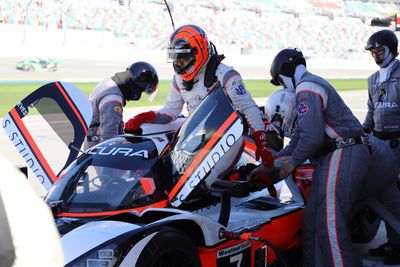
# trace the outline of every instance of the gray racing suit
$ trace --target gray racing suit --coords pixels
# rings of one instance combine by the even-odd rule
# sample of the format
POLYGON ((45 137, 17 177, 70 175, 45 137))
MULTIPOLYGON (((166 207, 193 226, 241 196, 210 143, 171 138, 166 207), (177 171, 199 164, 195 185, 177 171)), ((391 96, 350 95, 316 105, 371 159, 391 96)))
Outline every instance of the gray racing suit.
POLYGON ((368 79, 368 111, 363 125, 367 130, 372 131, 377 138, 384 140, 389 144, 396 158, 398 166, 400 167, 400 62, 398 59, 394 59, 388 66, 373 74, 368 79))
MULTIPOLYGON (((395 160, 388 146, 372 136, 365 137, 362 126, 342 100, 333 87, 322 78, 305 71, 300 75, 296 85, 297 122, 290 143, 283 151, 276 154, 277 158, 287 155, 294 166, 300 166, 306 159, 311 159, 315 166, 311 193, 306 206, 304 216, 304 266, 361 266, 361 261, 352 252, 348 222, 354 212, 354 205, 370 197, 376 197, 383 203, 396 218, 400 219, 400 192, 395 190, 394 183, 397 170, 394 164, 395 160), (336 146, 324 146, 327 142, 336 146)), ((400 244, 400 238, 394 234, 392 241, 396 244, 400 244)))
MULTIPOLYGON (((194 80, 193 88, 189 91, 184 89, 183 79, 179 75, 175 74, 173 78, 169 93, 166 101, 163 107, 156 112, 156 123, 167 123, 176 119, 182 111, 185 103, 189 115, 197 107, 208 92, 209 88, 204 85, 205 72, 206 67, 198 73, 194 80)), ((264 125, 262 119, 262 115, 258 107, 252 98, 249 92, 247 91, 240 75, 236 70, 224 64, 220 63, 217 68, 215 75, 226 93, 231 100, 235 108, 244 115, 251 128, 255 131, 264 130, 264 125)))
POLYGON ((101 142, 121 134, 123 134, 124 125, 122 116, 123 108, 126 104, 125 99, 121 91, 115 82, 111 78, 107 78, 99 83, 92 92, 89 97, 93 110, 93 118, 86 137, 84 145, 85 150, 101 142))

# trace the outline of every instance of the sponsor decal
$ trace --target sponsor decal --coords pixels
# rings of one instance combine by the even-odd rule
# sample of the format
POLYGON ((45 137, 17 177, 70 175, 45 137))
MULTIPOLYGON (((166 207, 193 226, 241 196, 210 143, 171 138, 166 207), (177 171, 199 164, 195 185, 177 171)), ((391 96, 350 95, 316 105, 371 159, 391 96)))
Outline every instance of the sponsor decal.
POLYGON ((375 103, 375 110, 376 108, 387 109, 393 108, 397 109, 399 108, 398 104, 394 102, 379 102, 375 103))
POLYGON ((50 188, 52 185, 51 179, 40 164, 36 156, 32 151, 23 135, 18 129, 12 120, 8 113, 4 118, 2 125, 3 129, 4 128, 13 144, 27 164, 27 165, 32 171, 38 179, 40 183, 44 185, 46 189, 50 188))
POLYGON ((157 140, 159 142, 165 142, 166 140, 158 136, 154 137, 151 139, 157 140))
POLYGON ((217 253, 217 258, 219 258, 229 256, 236 253, 244 250, 245 249, 250 247, 250 242, 248 241, 246 241, 237 245, 220 250, 217 253))
POLYGON ((235 88, 236 94, 238 95, 242 95, 246 94, 246 90, 244 84, 240 84, 236 87, 235 88))
POLYGON ((95 155, 107 156, 108 155, 116 156, 116 155, 120 156, 131 157, 136 156, 145 158, 149 158, 149 151, 147 150, 142 150, 136 151, 132 148, 124 147, 111 147, 113 148, 98 146, 93 148, 88 151, 88 154, 95 155))
POLYGON ((28 112, 24 105, 23 106, 22 102, 19 102, 17 105, 18 108, 20 112, 23 116, 26 116, 28 112))
POLYGON ((218 251, 217 252, 217 267, 227 266, 231 266, 250 267, 251 258, 250 253, 250 243, 248 240, 237 245, 222 249, 218 251))
POLYGON ((241 121, 237 120, 228 132, 223 135, 216 145, 210 151, 196 168, 187 180, 175 199, 171 204, 174 206, 178 206, 192 191, 193 188, 196 187, 199 182, 203 180, 217 163, 223 156, 236 142, 240 137, 242 128, 241 121))
POLYGON ((302 103, 300 103, 297 107, 297 111, 299 115, 302 115, 307 113, 309 109, 309 108, 306 104, 302 103))
POLYGON ((114 111, 119 112, 117 113, 122 113, 122 107, 118 105, 114 106, 114 111))
POLYGON ((343 148, 348 146, 356 144, 355 143, 355 142, 354 138, 347 138, 349 139, 345 139, 336 141, 336 146, 338 149, 343 148))

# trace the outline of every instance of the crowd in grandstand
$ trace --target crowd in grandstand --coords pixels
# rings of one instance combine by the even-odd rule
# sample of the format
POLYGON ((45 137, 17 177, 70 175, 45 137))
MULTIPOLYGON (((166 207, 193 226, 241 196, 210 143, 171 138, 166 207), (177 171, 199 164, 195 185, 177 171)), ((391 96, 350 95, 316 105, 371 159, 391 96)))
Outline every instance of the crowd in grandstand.
MULTIPOLYGON (((370 26, 370 22, 373 17, 385 17, 394 15, 400 8, 400 4, 393 1, 382 2, 372 1, 316 0, 292 1, 270 0, 169 0, 168 1, 176 26, 191 23, 199 25, 209 33, 209 37, 216 45, 235 46, 244 54, 266 51, 274 52, 284 47, 298 47, 312 56, 320 55, 343 58, 355 56, 362 51, 365 40, 377 29, 370 26)), ((112 32, 116 38, 126 38, 128 44, 139 44, 143 39, 150 40, 154 49, 164 49, 172 28, 170 18, 163 0, 82 0, 78 1, 66 0, 0 0, 0 23, 40 26, 53 29, 70 29, 112 32)))

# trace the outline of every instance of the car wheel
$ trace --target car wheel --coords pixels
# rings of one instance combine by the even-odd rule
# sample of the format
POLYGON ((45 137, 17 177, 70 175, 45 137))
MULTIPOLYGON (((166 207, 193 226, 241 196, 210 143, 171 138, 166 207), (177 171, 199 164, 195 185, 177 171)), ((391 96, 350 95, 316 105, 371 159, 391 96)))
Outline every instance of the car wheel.
POLYGON ((166 227, 156 234, 152 240, 146 245, 138 259, 136 266, 143 267, 155 267, 159 266, 168 267, 184 267, 188 266, 199 267, 201 266, 199 256, 196 248, 192 241, 185 235, 179 231, 173 228, 166 227))
POLYGON ((371 241, 376 235, 378 231, 381 221, 381 219, 378 214, 368 207, 364 207, 354 218, 351 223, 351 230, 352 238, 353 242, 360 243, 367 243, 371 241))

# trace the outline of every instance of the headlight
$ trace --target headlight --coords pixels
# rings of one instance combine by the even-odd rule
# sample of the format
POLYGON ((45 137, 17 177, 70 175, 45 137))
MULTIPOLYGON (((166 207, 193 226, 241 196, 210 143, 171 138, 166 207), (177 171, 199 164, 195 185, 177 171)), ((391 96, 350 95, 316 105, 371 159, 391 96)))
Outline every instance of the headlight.
POLYGON ((103 244, 98 247, 79 257, 79 258, 68 264, 65 266, 72 267, 111 267, 115 265, 120 259, 122 252, 122 244, 111 243, 107 242, 108 243, 103 244))

